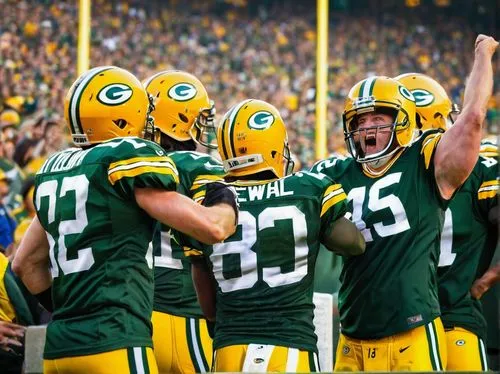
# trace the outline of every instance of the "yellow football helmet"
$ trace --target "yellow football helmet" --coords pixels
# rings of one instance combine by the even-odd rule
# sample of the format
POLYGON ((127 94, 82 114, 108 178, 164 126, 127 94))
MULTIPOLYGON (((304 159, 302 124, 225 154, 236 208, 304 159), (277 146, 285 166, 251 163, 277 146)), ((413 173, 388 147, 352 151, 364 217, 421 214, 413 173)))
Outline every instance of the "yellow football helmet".
POLYGON ((394 154, 398 149, 411 145, 414 135, 416 122, 415 99, 409 90, 400 83, 388 77, 382 76, 375 76, 363 80, 354 85, 351 89, 346 100, 343 115, 344 135, 348 150, 354 159, 359 162, 370 162, 394 154), (387 145, 382 151, 369 155, 365 155, 360 145, 359 131, 357 127, 357 117, 361 114, 374 111, 381 109, 385 110, 393 116, 395 122, 382 126, 378 126, 377 130, 384 128, 390 128, 393 132, 387 145))
POLYGON ((241 102, 231 108, 224 116, 217 129, 217 139, 219 153, 223 161, 224 167, 229 176, 238 177, 250 175, 265 171, 271 171, 277 179, 292 173, 294 164, 291 159, 286 128, 279 112, 272 104, 259 100, 249 99, 241 102))
POLYGON ((73 84, 66 95, 64 105, 64 115, 71 132, 74 144, 78 146, 85 146, 102 142, 116 137, 135 136, 142 136, 151 109, 149 97, 141 83, 134 75, 123 69, 113 66, 100 66, 92 69, 82 74, 73 84))
POLYGON ((458 106, 450 100, 444 88, 436 81, 427 75, 416 73, 406 73, 393 78, 401 83, 412 92, 415 99, 417 114, 419 118, 417 125, 423 131, 431 129, 441 129, 445 131, 454 121, 452 117, 452 113, 459 113, 458 106))
POLYGON ((180 142, 192 140, 214 150, 217 144, 213 143, 215 139, 215 111, 214 102, 210 100, 203 84, 194 76, 186 72, 175 70, 168 70, 156 74, 144 81, 144 86, 153 99, 155 108, 152 113, 155 124, 155 133, 148 135, 159 144, 160 132, 180 142))
POLYGON ((15 127, 19 125, 21 121, 20 115, 14 110, 10 109, 5 109, 0 115, 0 127, 15 126, 15 127))

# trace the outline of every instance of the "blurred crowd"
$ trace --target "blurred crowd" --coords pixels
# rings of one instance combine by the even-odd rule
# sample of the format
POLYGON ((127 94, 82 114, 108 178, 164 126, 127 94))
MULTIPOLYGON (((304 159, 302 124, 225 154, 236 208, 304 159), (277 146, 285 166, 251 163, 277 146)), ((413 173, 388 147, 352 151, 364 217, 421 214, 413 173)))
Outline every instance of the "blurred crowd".
MULTIPOLYGON (((162 69, 182 69, 195 75, 206 85, 220 116, 231 106, 244 98, 253 97, 269 101, 280 109, 288 127, 292 150, 304 168, 314 163, 316 21, 315 8, 308 2, 267 1, 251 7, 245 0, 143 1, 116 1, 94 0, 92 8, 91 65, 115 65, 128 69, 143 79, 162 69)), ((62 118, 64 94, 76 76, 78 17, 78 2, 43 1, 25 0, 18 1, 0 0, 3 18, 0 27, 0 123, 2 139, 0 153, 0 183, 6 185, 0 192, 8 209, 19 209, 23 196, 28 194, 31 181, 27 176, 34 173, 48 155, 69 145, 62 118)), ((341 120, 344 98, 353 84, 371 74, 392 76, 413 71, 426 73, 442 83, 456 103, 460 104, 466 76, 471 67, 476 32, 464 19, 435 14, 431 17, 411 13, 367 12, 357 14, 335 12, 330 16, 328 109, 329 151, 342 152, 343 142, 341 120)), ((496 85, 487 119, 490 132, 496 132, 500 123, 500 87, 496 85)), ((496 72, 500 71, 500 59, 496 59, 496 72)), ((23 207, 23 216, 30 216, 23 207)))

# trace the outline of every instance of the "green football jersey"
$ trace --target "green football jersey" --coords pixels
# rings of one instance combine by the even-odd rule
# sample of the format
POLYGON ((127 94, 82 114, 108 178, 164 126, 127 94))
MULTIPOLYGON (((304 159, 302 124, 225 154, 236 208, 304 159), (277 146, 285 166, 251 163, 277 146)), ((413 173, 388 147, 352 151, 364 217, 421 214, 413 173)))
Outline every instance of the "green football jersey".
POLYGON ((151 241, 156 222, 135 202, 134 188, 142 186, 175 191, 178 180, 177 170, 171 160, 160 147, 153 143, 139 138, 131 137, 111 140, 85 150, 74 148, 57 153, 49 158, 36 175, 34 199, 38 217, 47 234, 50 247, 51 270, 53 279, 53 300, 55 309, 52 322, 48 325, 44 357, 48 359, 71 356, 93 354, 133 346, 152 346, 152 329, 150 320, 153 307, 153 263, 151 241))
POLYGON ((239 221, 236 233, 222 243, 204 249, 204 253, 212 268, 217 284, 216 317, 215 337, 213 343, 215 349, 230 345, 257 343, 285 346, 316 352, 317 338, 314 331, 313 320, 314 305, 312 301, 315 265, 322 235, 334 221, 346 213, 345 194, 339 184, 335 184, 326 176, 302 172, 278 180, 258 182, 236 182, 232 184, 236 189, 240 206, 239 221))
POLYGON ((486 336, 486 322, 483 316, 480 302, 472 298, 469 291, 475 279, 487 270, 491 262, 497 244, 498 228, 490 222, 488 216, 493 208, 498 205, 498 195, 499 185, 497 160, 480 156, 478 161, 471 174, 459 191, 455 195, 446 212, 441 242, 441 251, 438 272, 439 296, 443 323, 445 327, 462 327, 476 334, 484 340, 486 336))
MULTIPOLYGON (((190 263, 183 253, 182 247, 171 237, 168 226, 159 224, 160 228, 156 230, 153 242, 155 271, 154 310, 179 316, 197 318, 203 317, 192 281, 190 263)), ((217 180, 221 180, 224 174, 224 170, 221 163, 209 155, 190 151, 175 151, 167 154, 177 166, 180 182, 177 191, 188 197, 197 199, 196 194, 204 184, 217 180)))
POLYGON ((439 242, 444 212, 448 203, 441 198, 435 179, 432 158, 441 134, 431 132, 418 139, 409 147, 404 149, 385 173, 379 176, 369 174, 352 158, 332 158, 321 161, 313 166, 313 171, 324 173, 341 184, 348 196, 348 209, 353 221, 366 239, 366 250, 363 255, 345 258, 340 278, 339 304, 342 332, 349 337, 360 339, 376 339, 396 334, 430 322, 440 314, 437 290, 437 266, 439 254, 439 242))

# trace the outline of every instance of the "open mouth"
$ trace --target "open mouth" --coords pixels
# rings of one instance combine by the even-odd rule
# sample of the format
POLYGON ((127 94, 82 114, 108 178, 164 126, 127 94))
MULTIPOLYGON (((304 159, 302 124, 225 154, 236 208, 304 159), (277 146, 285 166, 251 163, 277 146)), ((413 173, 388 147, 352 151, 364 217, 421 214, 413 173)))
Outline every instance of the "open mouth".
POLYGON ((376 144, 376 138, 374 137, 367 137, 365 140, 366 145, 369 146, 375 146, 376 144))

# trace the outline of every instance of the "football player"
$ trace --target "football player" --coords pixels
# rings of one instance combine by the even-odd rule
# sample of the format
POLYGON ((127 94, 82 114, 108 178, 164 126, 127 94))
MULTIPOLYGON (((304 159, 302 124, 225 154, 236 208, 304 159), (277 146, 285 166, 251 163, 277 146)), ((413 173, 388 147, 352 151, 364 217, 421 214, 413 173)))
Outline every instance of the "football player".
MULTIPOLYGON (((492 212, 498 204, 499 181, 498 176, 498 163, 496 159, 484 157, 481 152, 479 158, 471 174, 451 201, 446 212, 440 244, 440 254, 438 268, 438 287, 442 321, 445 329, 447 344, 447 370, 474 371, 488 371, 485 343, 487 328, 486 321, 482 313, 481 303, 470 295, 469 290, 476 278, 486 271, 492 259, 497 244, 498 230, 492 212)), ((435 127, 445 131, 448 127, 445 121, 452 109, 452 104, 443 87, 433 79, 423 74, 409 73, 395 78, 409 89, 415 98, 417 111, 417 123, 420 122, 422 132, 435 127)), ((486 150, 491 153, 493 144, 486 150)))
MULTIPOLYGON (((169 227, 160 224, 155 234, 153 242, 155 288, 152 320, 154 351, 160 373, 190 373, 209 372, 212 361, 212 342, 207 329, 207 325, 198 303, 191 276, 191 266, 183 254, 182 248, 171 238, 169 227)), ((154 110, 152 114, 155 120, 154 133, 147 132, 146 136, 160 145, 177 166, 180 182, 177 191, 191 198, 195 197, 205 183, 222 179, 224 172, 221 162, 206 154, 195 152, 197 144, 213 147, 210 142, 211 135, 215 140, 214 125, 215 108, 201 82, 191 74, 181 71, 171 70, 158 73, 146 80, 144 84, 147 91, 154 99, 154 110)))
POLYGON ((341 287, 339 291, 339 307, 342 334, 338 342, 335 371, 443 370, 446 366, 445 338, 439 310, 436 269, 438 265, 441 218, 456 190, 467 178, 477 161, 482 125, 493 84, 491 59, 498 44, 493 38, 481 35, 476 40, 475 63, 465 91, 464 109, 448 132, 429 131, 415 141, 416 113, 415 98, 405 86, 391 78, 374 76, 357 83, 350 91, 346 100, 343 118, 345 138, 352 158, 333 158, 320 161, 313 167, 313 171, 321 172, 342 183, 348 197, 352 219, 365 236, 367 247, 364 255, 345 259, 341 276, 341 287))
POLYGON ((357 255, 363 252, 365 245, 362 235, 351 222, 344 217, 346 196, 341 186, 324 175, 301 172, 290 175, 294 165, 290 158, 285 125, 277 109, 264 101, 250 99, 233 106, 226 114, 217 130, 218 149, 228 174, 226 179, 237 191, 240 210, 237 232, 223 243, 201 251, 192 250, 186 253, 192 258, 193 276, 202 309, 209 320, 215 320, 213 371, 222 372, 318 372, 317 339, 313 324, 313 307, 312 299, 315 263, 321 242, 330 249, 346 255, 357 255))
POLYGON ((236 215, 234 194, 223 185, 209 184, 206 192, 222 203, 209 208, 202 206, 175 192, 178 181, 178 173, 174 163, 157 144, 138 137, 144 130, 149 110, 149 97, 139 80, 126 70, 111 66, 93 68, 80 76, 70 89, 65 99, 65 117, 77 148, 66 149, 49 157, 35 177, 34 200, 37 214, 23 239, 12 266, 33 294, 37 295, 44 306, 54 306, 53 321, 48 325, 44 356, 44 373, 157 373, 152 346, 151 318, 153 299, 153 263, 151 241, 156 219, 204 242, 217 242, 234 232, 236 215))

